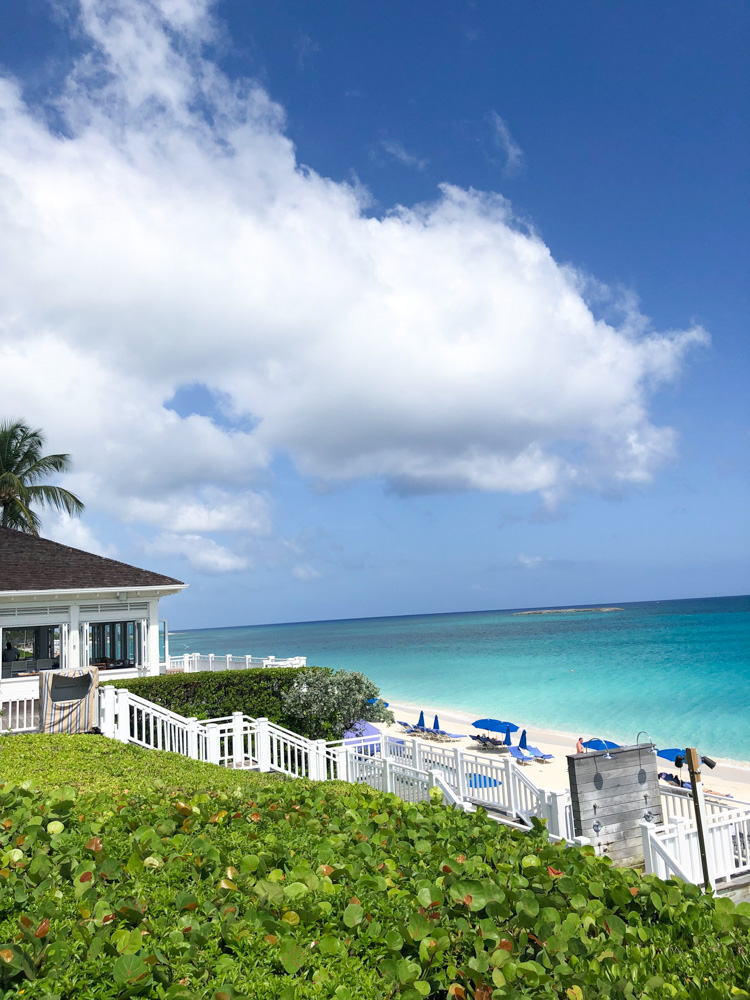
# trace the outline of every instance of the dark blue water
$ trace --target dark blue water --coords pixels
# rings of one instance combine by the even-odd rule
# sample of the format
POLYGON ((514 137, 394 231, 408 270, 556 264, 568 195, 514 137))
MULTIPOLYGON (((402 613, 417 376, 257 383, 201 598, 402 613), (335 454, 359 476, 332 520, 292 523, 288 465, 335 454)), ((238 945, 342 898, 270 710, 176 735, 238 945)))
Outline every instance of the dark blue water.
POLYGON ((172 634, 170 644, 173 656, 186 651, 284 656, 305 655, 309 663, 361 671, 373 679, 387 698, 511 719, 520 723, 631 742, 642 729, 661 747, 696 745, 716 755, 750 762, 750 596, 624 604, 621 611, 525 616, 503 611, 347 620, 199 630, 172 634))

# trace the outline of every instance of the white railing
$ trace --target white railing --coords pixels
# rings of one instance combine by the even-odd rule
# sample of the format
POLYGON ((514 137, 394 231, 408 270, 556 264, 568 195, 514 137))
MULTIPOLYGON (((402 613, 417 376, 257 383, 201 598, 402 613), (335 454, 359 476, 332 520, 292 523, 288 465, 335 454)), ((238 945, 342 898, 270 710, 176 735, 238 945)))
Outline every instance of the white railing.
MULTIPOLYGON (((693 820, 695 816, 693 799, 690 789, 666 788, 660 788, 663 817, 666 823, 676 819, 693 820)), ((750 802, 737 800, 729 796, 722 796, 711 793, 704 793, 707 814, 710 816, 745 808, 750 809, 750 802)))
MULTIPOLYGON (((574 836, 569 793, 539 789, 509 756, 492 759, 470 751, 432 745, 417 739, 401 739, 383 734, 347 741, 310 740, 264 718, 252 718, 239 713, 220 719, 200 720, 176 714, 126 690, 107 685, 100 687, 99 725, 104 735, 150 749, 163 750, 226 767, 275 771, 297 778, 362 782, 399 795, 408 801, 421 801, 429 796, 429 788, 437 783, 444 791, 444 799, 454 804, 481 806, 508 821, 530 828, 533 815, 546 820, 551 837, 582 841, 574 836)), ((30 732, 38 727, 38 699, 4 701, 3 727, 14 732, 30 732)))
MULTIPOLYGON (((667 878, 675 876, 696 884, 704 884, 705 879, 701 858, 696 821, 677 818, 658 827, 642 821, 641 825, 646 871, 667 878)), ((706 855, 710 884, 721 888, 738 876, 750 874, 750 805, 732 810, 718 810, 707 815, 704 828, 706 855)))
POLYGON ((0 705, 2 712, 0 719, 0 731, 19 733, 34 732, 38 730, 39 724, 39 708, 38 687, 37 683, 37 696, 8 698, 2 698, 0 705))
POLYGON ((177 672, 192 673, 205 671, 209 672, 233 670, 275 668, 296 668, 305 667, 307 662, 306 657, 275 658, 275 656, 255 657, 251 655, 239 656, 229 654, 222 656, 211 654, 188 653, 178 656, 170 656, 165 666, 169 672, 177 672))

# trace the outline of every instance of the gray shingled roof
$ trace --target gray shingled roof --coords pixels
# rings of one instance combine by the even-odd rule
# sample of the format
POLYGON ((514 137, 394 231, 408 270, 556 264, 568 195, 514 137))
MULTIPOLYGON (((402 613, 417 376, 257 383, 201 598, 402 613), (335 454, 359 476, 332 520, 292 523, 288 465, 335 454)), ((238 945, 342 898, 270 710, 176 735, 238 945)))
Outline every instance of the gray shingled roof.
POLYGON ((79 590, 112 588, 169 587, 182 584, 179 580, 11 529, 0 527, 0 591, 79 590))

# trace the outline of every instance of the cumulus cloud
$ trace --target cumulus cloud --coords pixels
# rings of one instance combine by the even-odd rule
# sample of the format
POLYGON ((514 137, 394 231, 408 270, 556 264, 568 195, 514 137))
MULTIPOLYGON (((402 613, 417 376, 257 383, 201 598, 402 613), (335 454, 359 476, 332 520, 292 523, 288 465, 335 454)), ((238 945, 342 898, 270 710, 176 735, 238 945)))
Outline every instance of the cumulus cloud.
POLYGON ((180 556, 185 558, 191 566, 200 571, 212 574, 242 571, 249 566, 249 559, 219 544, 213 539, 196 534, 180 534, 164 533, 156 536, 146 547, 150 554, 180 556))
POLYGON ((321 572, 308 564, 298 564, 293 567, 292 571, 292 575, 297 579, 304 582, 311 582, 320 578, 322 574, 321 572))
MULTIPOLYGON (((80 29, 89 46, 54 99, 54 122, 25 102, 19 83, 0 78, 0 354, 4 411, 47 429, 49 449, 73 452, 77 471, 65 482, 97 509, 158 531, 154 551, 184 553, 210 572, 237 570, 245 560, 204 535, 233 529, 255 537, 269 532, 271 509, 256 485, 276 453, 289 454, 302 474, 332 483, 375 476, 399 492, 473 489, 558 496, 578 487, 600 488, 646 482, 674 452, 674 431, 653 424, 648 411, 652 392, 679 373, 687 349, 707 339, 702 330, 656 332, 630 302, 617 321, 602 319, 591 307, 586 276, 555 261, 542 239, 519 224, 508 201, 495 195, 444 184, 430 203, 368 215, 366 191, 333 181, 298 163, 279 107, 257 83, 227 79, 204 53, 215 33, 205 0, 80 0, 80 29), (183 418, 165 405, 181 387, 197 381, 219 395, 237 419, 237 428, 194 414, 183 418)), ((497 115, 493 125, 511 166, 521 154, 497 115)))

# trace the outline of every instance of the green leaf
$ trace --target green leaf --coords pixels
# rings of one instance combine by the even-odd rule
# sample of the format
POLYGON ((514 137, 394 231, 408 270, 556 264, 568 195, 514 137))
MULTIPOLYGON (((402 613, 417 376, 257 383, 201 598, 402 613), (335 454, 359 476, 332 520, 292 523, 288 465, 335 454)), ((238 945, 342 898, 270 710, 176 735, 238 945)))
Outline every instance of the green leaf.
POLYGON ((131 985, 147 978, 150 971, 148 966, 138 955, 123 955, 115 961, 112 969, 114 981, 121 985, 131 985))
POLYGON ((361 922, 364 916, 364 910, 362 906, 358 904, 348 904, 343 913, 342 920, 347 927, 353 928, 361 922))
POLYGON ((280 957, 281 963, 285 971, 291 975, 298 973, 307 961, 307 953, 293 940, 285 937, 280 944, 280 957))

